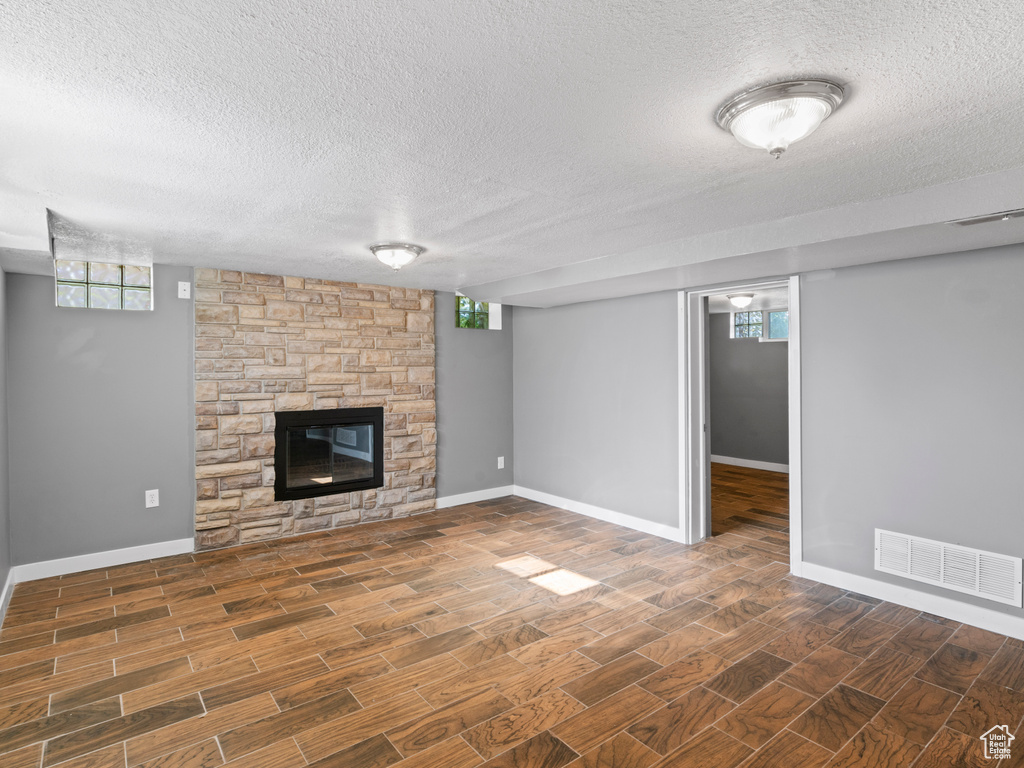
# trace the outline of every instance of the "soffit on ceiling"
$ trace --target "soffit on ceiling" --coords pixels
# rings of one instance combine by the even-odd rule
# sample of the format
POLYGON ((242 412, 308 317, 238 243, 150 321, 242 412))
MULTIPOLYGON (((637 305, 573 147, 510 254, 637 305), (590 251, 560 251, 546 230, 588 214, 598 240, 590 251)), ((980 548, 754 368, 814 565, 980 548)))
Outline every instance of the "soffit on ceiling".
MULTIPOLYGON (((565 288, 551 270, 565 270, 578 286, 698 263, 919 226, 1023 205, 1024 149, 1014 130, 1024 117, 1024 93, 1017 87, 1024 8, 1015 2, 958 0, 924 8, 917 4, 824 2, 813 4, 634 0, 564 5, 443 0, 346 5, 321 2, 64 2, 31 1, 6 6, 0 16, 0 88, 6 105, 0 116, 0 250, 45 251, 47 206, 88 227, 148 244, 157 261, 443 289, 481 286, 482 298, 513 297, 525 275, 550 288, 565 288), (848 98, 828 123, 778 161, 739 145, 712 120, 719 103, 746 87, 777 79, 830 76, 848 87, 848 98), (430 251, 396 275, 377 263, 365 246, 390 239, 416 241, 430 251), (986 174, 1004 174, 1007 182, 980 196, 963 195, 963 184, 986 174), (895 206, 886 202, 923 191, 927 205, 895 206), (883 215, 862 216, 873 203, 883 215)), ((567 291, 567 301, 591 294, 567 291)))

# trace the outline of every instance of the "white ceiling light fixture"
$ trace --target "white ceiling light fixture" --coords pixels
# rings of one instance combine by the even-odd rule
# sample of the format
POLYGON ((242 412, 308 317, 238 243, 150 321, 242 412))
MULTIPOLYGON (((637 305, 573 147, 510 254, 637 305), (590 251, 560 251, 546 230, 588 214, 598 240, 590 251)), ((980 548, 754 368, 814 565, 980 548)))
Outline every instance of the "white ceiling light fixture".
POLYGON ((735 294, 731 295, 727 295, 727 297, 734 307, 741 309, 750 305, 754 297, 754 294, 735 294))
POLYGON ((383 243, 369 246, 369 248, 379 261, 396 271, 409 264, 427 249, 414 244, 391 242, 393 243, 383 243))
POLYGON ((807 137, 842 103, 845 94, 842 87, 835 83, 823 80, 803 80, 783 82, 751 89, 729 100, 717 111, 716 121, 720 127, 732 133, 739 142, 748 147, 765 149, 777 160, 792 143, 807 137))

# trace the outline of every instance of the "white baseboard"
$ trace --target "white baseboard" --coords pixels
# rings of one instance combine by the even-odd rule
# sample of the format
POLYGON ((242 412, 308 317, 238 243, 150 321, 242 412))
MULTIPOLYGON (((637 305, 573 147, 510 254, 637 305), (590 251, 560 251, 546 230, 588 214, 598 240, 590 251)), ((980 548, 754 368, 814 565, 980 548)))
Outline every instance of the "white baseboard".
POLYGON ((14 586, 13 573, 8 571, 0 596, 0 626, 2 626, 13 591, 14 586))
MULTIPOLYGON (((876 579, 863 577, 807 562, 793 562, 790 567, 794 575, 930 613, 1009 636, 1024 639, 1024 619, 996 610, 964 603, 956 599, 933 595, 913 588, 896 585, 876 579)), ((547 504, 645 533, 684 543, 684 532, 680 529, 595 506, 516 485, 513 489, 514 495, 547 504)))
POLYGON ((1007 614, 997 610, 965 603, 955 599, 926 593, 912 587, 896 585, 876 579, 856 575, 804 561, 800 566, 800 574, 805 578, 940 616, 1020 639, 1024 639, 1024 618, 1007 614))
POLYGON ((509 485, 498 487, 437 498, 436 501, 436 508, 439 509, 484 501, 511 495, 514 493, 514 486, 509 485))
POLYGON ((629 515, 516 485, 513 490, 515 495, 564 509, 603 521, 613 523, 633 530, 658 536, 677 542, 685 543, 684 531, 678 528, 646 520, 629 515))
POLYGON ((789 473, 789 465, 783 464, 715 455, 709 456, 711 463, 718 463, 749 468, 785 473, 789 473))
POLYGON ((53 560, 13 566, 8 580, 13 584, 39 579, 142 561, 156 558, 194 552, 194 540, 190 538, 144 545, 53 560))

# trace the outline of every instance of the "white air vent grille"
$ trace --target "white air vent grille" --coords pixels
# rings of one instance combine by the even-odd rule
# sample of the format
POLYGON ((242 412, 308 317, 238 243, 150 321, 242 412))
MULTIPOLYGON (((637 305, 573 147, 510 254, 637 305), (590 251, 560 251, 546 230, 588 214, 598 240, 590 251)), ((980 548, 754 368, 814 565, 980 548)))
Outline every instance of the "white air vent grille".
POLYGON ((877 570, 936 585, 1022 608, 1022 559, 882 530, 876 528, 875 566, 877 570))

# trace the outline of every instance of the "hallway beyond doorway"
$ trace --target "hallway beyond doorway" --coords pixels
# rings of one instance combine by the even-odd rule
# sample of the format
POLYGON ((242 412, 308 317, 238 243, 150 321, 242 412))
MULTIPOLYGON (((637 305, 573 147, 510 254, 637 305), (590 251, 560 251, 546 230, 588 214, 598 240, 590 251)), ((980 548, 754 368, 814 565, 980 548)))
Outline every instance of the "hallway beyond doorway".
POLYGON ((711 474, 712 536, 727 533, 740 526, 747 525, 763 529, 765 533, 776 532, 785 536, 789 531, 789 476, 784 473, 749 468, 712 462, 711 474))

